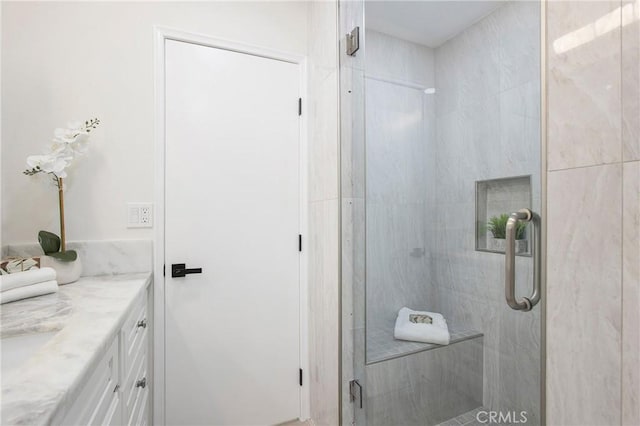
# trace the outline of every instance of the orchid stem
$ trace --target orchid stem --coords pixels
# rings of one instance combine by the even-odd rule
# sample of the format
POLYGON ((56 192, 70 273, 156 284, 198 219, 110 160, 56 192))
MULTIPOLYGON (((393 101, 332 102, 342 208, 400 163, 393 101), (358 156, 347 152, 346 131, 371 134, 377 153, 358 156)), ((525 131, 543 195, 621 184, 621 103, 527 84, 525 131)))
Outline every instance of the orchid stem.
POLYGON ((63 183, 63 179, 59 177, 57 178, 58 188, 59 202, 60 224, 61 251, 62 252, 66 252, 65 222, 64 217, 64 206, 63 183))

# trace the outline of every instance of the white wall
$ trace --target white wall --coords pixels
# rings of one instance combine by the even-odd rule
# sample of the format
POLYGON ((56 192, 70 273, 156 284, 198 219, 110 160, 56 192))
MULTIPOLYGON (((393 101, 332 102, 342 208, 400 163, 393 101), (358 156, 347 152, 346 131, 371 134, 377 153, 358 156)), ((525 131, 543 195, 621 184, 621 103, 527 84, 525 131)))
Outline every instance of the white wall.
POLYGON ((2 2, 2 235, 4 244, 35 241, 39 229, 58 231, 56 191, 43 180, 22 175, 27 155, 40 153, 49 141, 54 128, 65 125, 67 121, 98 116, 103 123, 94 134, 89 154, 77 162, 69 177, 66 197, 67 237, 72 240, 152 238, 152 229, 126 229, 126 202, 153 200, 153 25, 159 25, 301 54, 307 51, 307 4, 303 2, 269 2, 146 3, 42 2, 2 2))

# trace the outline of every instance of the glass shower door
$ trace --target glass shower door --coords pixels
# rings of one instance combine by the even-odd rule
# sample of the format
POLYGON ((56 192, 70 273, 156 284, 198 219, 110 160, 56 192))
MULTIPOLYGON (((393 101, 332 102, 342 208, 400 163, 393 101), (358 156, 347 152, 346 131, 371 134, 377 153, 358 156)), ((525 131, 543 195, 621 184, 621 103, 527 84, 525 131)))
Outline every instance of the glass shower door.
POLYGON ((435 425, 451 420, 498 424, 543 424, 542 291, 534 286, 541 281, 542 146, 541 95, 541 4, 537 2, 446 2, 341 1, 340 6, 342 273, 342 424, 377 425, 435 425))

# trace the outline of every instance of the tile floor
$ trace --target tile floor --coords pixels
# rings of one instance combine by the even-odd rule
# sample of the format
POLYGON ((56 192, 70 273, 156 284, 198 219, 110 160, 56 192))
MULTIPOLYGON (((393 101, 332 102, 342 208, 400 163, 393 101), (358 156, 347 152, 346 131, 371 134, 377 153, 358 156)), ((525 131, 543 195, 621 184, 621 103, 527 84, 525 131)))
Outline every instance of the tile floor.
POLYGON ((448 420, 435 426, 479 426, 492 424, 494 425, 507 426, 511 426, 515 424, 509 423, 491 423, 488 421, 487 414, 482 414, 479 419, 477 415, 480 411, 484 411, 489 412, 490 410, 483 407, 479 407, 475 409, 448 420))

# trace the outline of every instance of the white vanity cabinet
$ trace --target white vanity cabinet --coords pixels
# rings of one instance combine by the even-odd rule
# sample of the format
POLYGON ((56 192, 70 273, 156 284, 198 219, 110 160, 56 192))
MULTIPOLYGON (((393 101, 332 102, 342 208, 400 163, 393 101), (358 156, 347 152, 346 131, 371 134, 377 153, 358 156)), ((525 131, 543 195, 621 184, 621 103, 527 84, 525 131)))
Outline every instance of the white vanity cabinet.
POLYGON ((150 378, 148 374, 149 370, 149 318, 146 299, 137 301, 125 322, 120 333, 120 340, 122 344, 122 384, 121 388, 122 396, 122 425, 143 425, 148 423, 149 411, 150 378))
POLYGON ((137 298, 129 312, 118 334, 111 343, 107 351, 84 383, 71 407, 52 421, 53 425, 146 425, 150 423, 150 402, 149 352, 150 316, 148 311, 149 295, 147 290, 137 298))

